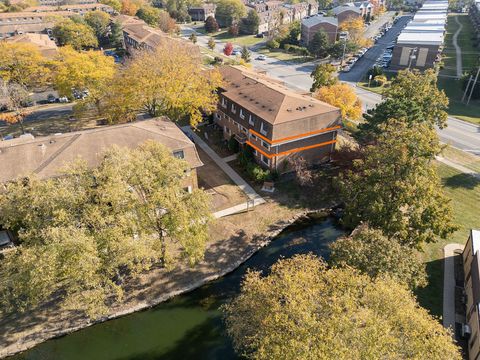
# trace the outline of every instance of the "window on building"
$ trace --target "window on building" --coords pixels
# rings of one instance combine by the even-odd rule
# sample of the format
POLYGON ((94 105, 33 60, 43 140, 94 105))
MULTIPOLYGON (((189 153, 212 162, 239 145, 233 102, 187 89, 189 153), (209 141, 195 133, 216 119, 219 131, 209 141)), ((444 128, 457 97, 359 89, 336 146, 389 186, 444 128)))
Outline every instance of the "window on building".
POLYGON ((173 154, 174 157, 180 159, 184 159, 184 151, 182 150, 176 150, 178 151, 174 151, 173 154))
POLYGON ((231 108, 232 113, 236 113, 236 108, 234 103, 233 105, 232 103, 231 108))
POLYGON ((267 135, 268 128, 267 125, 266 126, 264 122, 262 122, 261 125, 260 133, 264 135, 267 135))
POLYGON ((253 153, 256 157, 258 155, 258 151, 255 149, 253 149, 253 153))
POLYGON ((249 119, 249 124, 252 126, 256 125, 255 124, 255 120, 254 116, 250 114, 249 119))
POLYGON ((257 140, 258 139, 257 136, 252 133, 250 135, 252 139, 257 140))
POLYGON ((240 118, 245 119, 245 116, 244 112, 242 108, 240 108, 240 118))
POLYGON ((227 102, 225 98, 223 96, 222 98, 222 102, 221 103, 224 108, 228 107, 227 106, 227 102))
POLYGON ((265 156, 262 153, 261 157, 261 161, 265 164, 269 166, 270 164, 270 159, 265 156))
POLYGON ((270 145, 266 142, 262 140, 261 143, 263 147, 269 150, 270 149, 270 145))

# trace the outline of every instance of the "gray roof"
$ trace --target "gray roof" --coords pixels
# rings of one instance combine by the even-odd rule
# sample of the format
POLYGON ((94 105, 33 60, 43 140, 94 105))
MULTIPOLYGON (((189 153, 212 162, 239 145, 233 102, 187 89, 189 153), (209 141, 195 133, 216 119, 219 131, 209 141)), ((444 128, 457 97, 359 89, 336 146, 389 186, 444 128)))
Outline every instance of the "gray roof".
POLYGON ((335 15, 337 15, 345 11, 352 11, 356 12, 360 14, 362 12, 357 7, 353 6, 350 6, 345 5, 341 6, 338 6, 332 9, 332 10, 335 15))
POLYGON ((338 19, 333 17, 326 17, 319 15, 315 16, 312 16, 308 18, 303 19, 302 21, 302 25, 307 27, 311 27, 317 25, 321 23, 329 23, 335 26, 338 26, 338 19))

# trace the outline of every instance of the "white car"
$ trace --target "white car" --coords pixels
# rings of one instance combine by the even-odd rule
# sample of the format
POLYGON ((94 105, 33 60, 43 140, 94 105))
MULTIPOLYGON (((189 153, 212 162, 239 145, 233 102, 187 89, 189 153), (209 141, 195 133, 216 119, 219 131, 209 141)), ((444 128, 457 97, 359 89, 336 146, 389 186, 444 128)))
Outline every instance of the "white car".
POLYGON ((344 72, 349 72, 351 70, 351 66, 349 65, 345 65, 342 70, 344 72))
POLYGON ((255 59, 263 61, 266 60, 266 56, 262 54, 263 55, 260 55, 255 59))

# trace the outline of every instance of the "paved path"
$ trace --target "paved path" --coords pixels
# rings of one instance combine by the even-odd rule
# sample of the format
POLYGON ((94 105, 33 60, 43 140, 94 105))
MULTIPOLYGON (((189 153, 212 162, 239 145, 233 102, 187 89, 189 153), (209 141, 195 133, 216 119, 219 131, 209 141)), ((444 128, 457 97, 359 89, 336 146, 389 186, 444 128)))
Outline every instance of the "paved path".
POLYGON ((185 126, 181 128, 184 132, 188 133, 191 138, 193 138, 194 143, 202 149, 231 179, 248 197, 252 201, 247 206, 247 203, 240 204, 224 210, 212 214, 217 218, 237 213, 246 210, 248 206, 256 206, 265 203, 265 201, 253 188, 230 167, 224 159, 223 159, 213 150, 196 134, 191 130, 189 126, 185 126))
POLYGON ((455 20, 459 27, 453 36, 453 44, 455 48, 456 52, 456 66, 457 78, 461 78, 462 76, 463 71, 462 66, 462 54, 460 46, 458 44, 457 40, 459 35, 463 28, 463 26, 460 22, 457 15, 456 17, 455 15, 455 20))
POLYGON ((456 286, 454 270, 454 258, 456 250, 463 250, 464 246, 460 244, 452 243, 454 244, 447 244, 444 248, 444 275, 443 298, 443 326, 446 328, 450 328, 454 333, 455 329, 455 286, 456 286))
POLYGON ((463 173, 471 175, 476 178, 480 179, 480 173, 477 172, 464 166, 444 158, 437 155, 436 160, 437 160, 463 173))
POLYGON ((230 162, 238 158, 237 157, 238 154, 234 154, 232 155, 224 158, 222 159, 226 162, 230 162))

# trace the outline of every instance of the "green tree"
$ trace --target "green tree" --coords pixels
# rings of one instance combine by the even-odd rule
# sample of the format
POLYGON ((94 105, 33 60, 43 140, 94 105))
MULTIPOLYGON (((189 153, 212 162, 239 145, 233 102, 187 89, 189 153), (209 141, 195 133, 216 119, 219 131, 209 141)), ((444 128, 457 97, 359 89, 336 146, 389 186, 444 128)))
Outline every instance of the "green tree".
POLYGON ((215 49, 216 43, 215 45, 215 40, 212 38, 210 38, 207 44, 208 48, 213 51, 215 49))
POLYGON ((52 299, 52 295, 59 294, 56 299, 66 308, 85 311, 92 317, 104 314, 109 310, 105 304, 122 298, 127 278, 132 279, 155 264, 166 265, 186 259, 191 264, 202 259, 207 239, 207 228, 210 217, 207 194, 200 190, 194 190, 191 194, 183 190, 184 179, 188 170, 186 161, 174 158, 163 145, 151 141, 141 145, 138 149, 114 148, 107 150, 97 168, 90 169, 82 161, 71 165, 62 177, 41 181, 35 178, 20 179, 7 184, 7 191, 0 194, 0 222, 18 235, 20 245, 0 262, 0 299, 2 312, 27 310, 52 299))
POLYGON ((390 239, 383 235, 380 230, 372 229, 364 225, 355 230, 350 236, 338 239, 330 245, 331 253, 330 260, 333 265, 339 267, 352 267, 363 273, 368 275, 373 278, 388 276, 412 289, 419 287, 423 287, 427 285, 427 277, 424 264, 422 263, 418 253, 413 249, 402 245, 395 239, 390 239))
POLYGON ((244 45, 241 52, 241 58, 247 63, 251 61, 251 54, 248 48, 244 45))
POLYGON ((86 13, 84 17, 86 24, 90 26, 93 30, 99 42, 106 37, 109 30, 110 16, 103 11, 97 10, 95 11, 91 11, 86 13))
POLYGON ((189 35, 189 39, 194 45, 197 41, 197 37, 195 32, 192 32, 190 36, 189 35))
POLYGON ((117 21, 113 21, 110 27, 111 27, 111 31, 109 37, 110 45, 116 48, 116 49, 120 49, 123 48, 123 32, 121 26, 121 24, 117 21))
POLYGON ((87 48, 94 48, 98 46, 98 41, 92 28, 85 24, 77 23, 70 19, 65 18, 59 21, 57 21, 53 28, 53 34, 56 39, 61 46, 70 45, 75 49, 79 50, 87 48))
POLYGON ((436 73, 432 70, 427 70, 422 74, 416 70, 412 71, 405 70, 398 73, 397 77, 392 80, 389 87, 383 93, 385 100, 379 104, 373 109, 369 110, 365 116, 366 123, 360 125, 361 136, 365 138, 375 138, 380 132, 380 126, 391 118, 403 119, 411 126, 415 127, 421 124, 425 124, 432 128, 436 126, 443 128, 447 125, 447 116, 448 99, 443 90, 438 90, 436 73))
POLYGON ((311 255, 297 255, 290 259, 283 259, 274 264, 267 275, 257 272, 248 272, 243 282, 240 294, 229 304, 224 307, 227 329, 237 352, 247 358, 260 360, 315 359, 461 359, 461 355, 450 334, 438 321, 418 305, 410 291, 390 279, 372 279, 352 269, 329 269, 322 260, 311 255))
POLYGON ((325 31, 322 29, 315 33, 312 39, 309 43, 308 45, 308 49, 312 55, 313 55, 318 58, 321 58, 327 55, 327 51, 329 47, 329 43, 328 36, 325 31))
POLYGON ((311 92, 314 92, 321 87, 326 86, 330 86, 334 85, 338 83, 338 79, 335 75, 336 73, 336 69, 334 65, 328 64, 318 64, 312 72, 310 76, 313 80, 313 83, 310 89, 311 92))
POLYGON ((260 18, 256 11, 252 10, 253 11, 249 11, 246 17, 241 19, 240 23, 239 28, 240 33, 245 34, 257 34, 258 32, 260 22, 260 18))
POLYGON ((289 31, 287 39, 288 43, 293 45, 297 45, 299 44, 299 40, 301 33, 301 22, 297 20, 293 22, 292 22, 289 27, 289 31))
POLYGON ((121 1, 117 0, 101 0, 100 3, 111 6, 115 11, 120 12, 122 8, 122 4, 121 1))
POLYGON ((214 33, 218 32, 219 28, 219 26, 217 22, 213 16, 208 16, 205 22, 205 31, 208 33, 214 33))
POLYGON ((320 9, 328 9, 333 2, 333 0, 318 0, 319 8, 320 9))
POLYGON ((435 242, 438 237, 445 239, 455 230, 450 201, 444 194, 434 167, 432 161, 441 149, 436 132, 427 123, 420 123, 413 127, 409 127, 406 120, 391 120, 380 126, 381 133, 375 145, 366 147, 364 157, 354 163, 354 171, 348 171, 340 175, 338 179, 341 195, 345 202, 345 211, 342 220, 347 227, 353 228, 362 222, 366 222, 374 228, 380 229, 387 237, 397 239, 403 245, 419 247, 424 243, 435 242))
POLYGON ((136 16, 143 20, 148 24, 151 26, 156 27, 158 26, 159 17, 160 17, 161 10, 152 6, 144 5, 136 12, 136 16))
POLYGON ((5 112, 0 112, 0 121, 4 121, 8 124, 14 124, 18 123, 20 126, 23 134, 25 133, 24 120, 29 113, 28 109, 25 108, 30 101, 29 90, 23 85, 15 83, 9 83, 0 79, 0 108, 5 108, 5 112))
POLYGON ((232 23, 238 23, 239 20, 246 15, 246 9, 242 1, 238 0, 218 0, 215 15, 215 17, 218 23, 221 27, 228 27, 232 25, 232 23))

